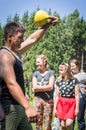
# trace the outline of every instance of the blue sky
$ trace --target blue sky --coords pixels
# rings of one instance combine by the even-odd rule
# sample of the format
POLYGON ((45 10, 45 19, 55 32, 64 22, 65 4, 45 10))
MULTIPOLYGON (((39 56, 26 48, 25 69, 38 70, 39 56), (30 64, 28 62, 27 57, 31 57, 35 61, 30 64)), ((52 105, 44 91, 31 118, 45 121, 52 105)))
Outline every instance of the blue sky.
POLYGON ((62 17, 66 16, 71 13, 76 9, 79 11, 80 15, 80 17, 83 17, 86 21, 86 0, 0 0, 0 22, 1 24, 5 24, 8 16, 14 17, 13 16, 17 13, 21 18, 24 13, 25 11, 26 13, 27 9, 30 15, 34 10, 35 12, 38 6, 39 8, 47 11, 51 8, 51 10, 52 12, 57 11, 58 14, 62 17))

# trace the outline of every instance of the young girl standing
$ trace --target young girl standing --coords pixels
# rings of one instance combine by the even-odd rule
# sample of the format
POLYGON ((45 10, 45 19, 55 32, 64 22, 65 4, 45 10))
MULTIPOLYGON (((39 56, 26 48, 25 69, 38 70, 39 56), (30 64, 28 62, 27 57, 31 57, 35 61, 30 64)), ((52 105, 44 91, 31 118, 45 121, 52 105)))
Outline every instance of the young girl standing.
POLYGON ((59 68, 59 72, 62 73, 62 77, 61 80, 57 81, 56 83, 57 87, 56 94, 56 98, 54 106, 54 110, 55 114, 60 121, 60 126, 61 126, 60 130, 71 130, 73 122, 73 121, 79 112, 79 87, 77 79, 73 77, 71 73, 69 64, 67 63, 62 63, 59 68))

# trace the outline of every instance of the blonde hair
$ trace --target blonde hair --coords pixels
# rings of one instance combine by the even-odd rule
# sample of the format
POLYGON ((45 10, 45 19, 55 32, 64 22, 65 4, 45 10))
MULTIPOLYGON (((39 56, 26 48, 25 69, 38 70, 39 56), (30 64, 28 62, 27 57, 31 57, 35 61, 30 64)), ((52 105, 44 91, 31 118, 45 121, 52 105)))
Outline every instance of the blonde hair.
POLYGON ((37 56, 36 59, 39 58, 44 62, 42 63, 46 66, 45 67, 47 71, 49 67, 48 62, 48 60, 46 56, 43 54, 41 54, 37 56))

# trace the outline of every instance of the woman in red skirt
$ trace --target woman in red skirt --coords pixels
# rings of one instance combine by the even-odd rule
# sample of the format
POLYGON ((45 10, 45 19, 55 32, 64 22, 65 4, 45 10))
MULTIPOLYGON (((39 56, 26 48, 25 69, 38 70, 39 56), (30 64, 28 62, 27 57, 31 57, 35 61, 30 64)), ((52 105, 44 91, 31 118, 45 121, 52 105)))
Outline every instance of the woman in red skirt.
POLYGON ((57 88, 56 92, 57 90, 56 95, 56 99, 54 105, 54 112, 56 117, 59 118, 60 122, 61 129, 59 130, 71 130, 73 122, 73 121, 79 112, 79 87, 77 79, 73 77, 71 73, 69 64, 67 63, 62 63, 59 67, 59 72, 62 76, 59 81, 56 82, 57 87, 56 90, 57 88))

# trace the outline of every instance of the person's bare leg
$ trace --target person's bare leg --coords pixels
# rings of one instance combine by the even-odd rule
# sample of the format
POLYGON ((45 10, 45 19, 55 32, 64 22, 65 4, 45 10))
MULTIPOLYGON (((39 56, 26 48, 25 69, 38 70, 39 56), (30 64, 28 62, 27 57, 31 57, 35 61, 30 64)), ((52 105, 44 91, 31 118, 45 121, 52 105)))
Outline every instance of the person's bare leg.
POLYGON ((61 123, 60 130, 66 130, 66 122, 63 120, 61 120, 61 123))
POLYGON ((73 120, 74 119, 67 119, 66 122, 66 130, 72 130, 73 120))

